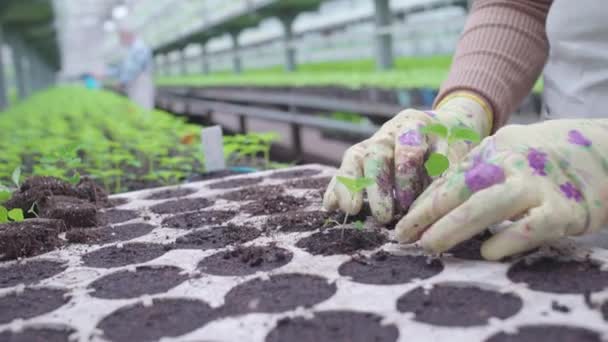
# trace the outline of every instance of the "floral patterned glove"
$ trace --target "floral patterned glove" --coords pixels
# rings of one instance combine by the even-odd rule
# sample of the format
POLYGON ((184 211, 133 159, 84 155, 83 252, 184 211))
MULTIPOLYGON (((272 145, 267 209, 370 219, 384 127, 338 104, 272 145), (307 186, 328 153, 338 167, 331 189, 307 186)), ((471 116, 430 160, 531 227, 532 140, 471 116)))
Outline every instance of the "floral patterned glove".
MULTIPOLYGON (((366 189, 372 213, 379 222, 386 223, 392 220, 396 211, 405 212, 430 181, 424 168, 425 158, 429 152, 437 152, 447 156, 449 161, 456 163, 474 146, 463 141, 448 145, 447 139, 421 133, 422 127, 431 124, 440 124, 446 127, 465 127, 476 132, 481 136, 487 136, 491 130, 492 114, 485 102, 472 93, 466 92, 457 92, 446 97, 435 111, 421 111, 410 109, 403 111, 386 123, 369 139, 355 145, 347 150, 337 175, 352 178, 368 177, 375 182, 366 189)), ((357 214, 361 209, 364 196, 360 193, 352 193, 334 177, 330 183, 324 197, 324 207, 328 210, 340 209, 349 214, 357 214)))
POLYGON ((432 184, 418 199, 409 213, 397 225, 397 236, 402 243, 413 242, 419 239, 424 248, 435 253, 443 252, 483 231, 490 225, 510 219, 517 220, 506 229, 496 234, 482 245, 481 254, 486 259, 495 260, 532 249, 544 243, 566 236, 595 232, 608 222, 608 119, 590 120, 555 120, 526 126, 514 125, 504 127, 493 136, 484 139, 480 145, 471 151, 461 163, 432 184))

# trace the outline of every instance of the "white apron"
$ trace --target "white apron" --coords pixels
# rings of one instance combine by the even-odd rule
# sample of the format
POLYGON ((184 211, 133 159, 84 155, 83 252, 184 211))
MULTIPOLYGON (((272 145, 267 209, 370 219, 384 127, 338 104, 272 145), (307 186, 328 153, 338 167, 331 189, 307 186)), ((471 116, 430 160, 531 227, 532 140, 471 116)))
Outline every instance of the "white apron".
POLYGON ((547 19, 547 34, 550 46, 549 59, 544 71, 543 116, 546 119, 573 118, 593 118, 608 117, 608 0, 554 0, 547 19))
POLYGON ((154 83, 152 67, 149 67, 143 72, 134 80, 127 86, 127 94, 130 99, 134 102, 139 105, 143 108, 147 110, 152 110, 154 107, 155 87, 154 83))

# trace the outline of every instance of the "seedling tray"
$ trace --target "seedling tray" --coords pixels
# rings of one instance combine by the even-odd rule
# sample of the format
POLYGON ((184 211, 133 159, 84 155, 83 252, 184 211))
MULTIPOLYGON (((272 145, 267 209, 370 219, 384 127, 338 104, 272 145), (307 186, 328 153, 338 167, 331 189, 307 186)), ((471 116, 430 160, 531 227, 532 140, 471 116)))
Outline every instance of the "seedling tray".
POLYGON ((608 293, 607 251, 588 244, 602 242, 599 236, 576 242, 569 240, 522 257, 501 263, 484 262, 478 255, 478 238, 439 259, 430 259, 414 246, 399 246, 394 240, 394 233, 362 215, 351 220, 365 219, 364 231, 357 230, 352 223, 345 227, 321 227, 336 215, 321 211, 321 194, 335 169, 317 165, 306 166, 117 195, 125 203, 112 209, 113 225, 79 233, 81 242, 28 259, 0 263, 0 341, 404 341, 599 341, 607 337, 608 293))

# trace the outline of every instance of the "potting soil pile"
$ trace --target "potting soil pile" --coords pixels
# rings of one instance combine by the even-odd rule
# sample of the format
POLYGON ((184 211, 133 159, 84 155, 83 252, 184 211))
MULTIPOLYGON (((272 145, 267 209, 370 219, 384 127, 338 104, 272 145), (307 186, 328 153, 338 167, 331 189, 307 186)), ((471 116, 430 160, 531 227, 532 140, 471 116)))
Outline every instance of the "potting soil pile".
POLYGON ((321 195, 335 169, 316 165, 310 165, 291 169, 236 176, 166 188, 126 193, 111 198, 120 206, 110 209, 112 220, 104 227, 70 230, 59 237, 72 243, 30 258, 0 262, 0 341, 367 341, 600 341, 608 336, 608 272, 604 272, 608 251, 577 241, 562 241, 559 245, 501 263, 482 261, 478 251, 483 235, 434 260, 414 246, 399 246, 394 240, 394 232, 375 223, 365 213, 349 219, 347 226, 340 226, 342 215, 321 211, 321 195))

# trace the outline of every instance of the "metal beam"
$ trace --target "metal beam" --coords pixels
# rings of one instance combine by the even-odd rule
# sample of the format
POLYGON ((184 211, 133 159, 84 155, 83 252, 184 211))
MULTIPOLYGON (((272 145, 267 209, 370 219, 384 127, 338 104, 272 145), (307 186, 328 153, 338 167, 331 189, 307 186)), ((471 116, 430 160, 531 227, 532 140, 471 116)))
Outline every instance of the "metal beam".
POLYGON ((210 73, 209 60, 207 50, 207 42, 202 42, 201 45, 201 51, 202 73, 206 75, 210 73))
POLYGON ((5 76, 5 62, 3 58, 4 34, 3 36, 2 28, 0 25, 0 111, 4 109, 8 106, 8 99, 7 84, 5 76))
POLYGON ((230 34, 232 40, 233 48, 233 71, 238 74, 242 74, 242 63, 240 53, 240 46, 239 39, 240 31, 231 31, 230 34))
POLYGON ((183 75, 187 75, 188 71, 187 59, 186 52, 186 47, 184 47, 178 51, 179 61, 179 67, 180 75, 185 76, 183 75))
POLYGON ((27 95, 26 83, 25 62, 25 55, 22 41, 16 37, 11 37, 11 50, 15 76, 17 88, 17 95, 19 99, 23 100, 27 95))
POLYGON ((392 16, 390 6, 390 0, 374 0, 375 10, 376 43, 377 63, 377 68, 380 70, 388 70, 392 69, 394 65, 393 48, 393 38, 392 33, 390 30, 392 16))
POLYGON ((296 49, 294 45, 293 36, 293 23, 296 17, 295 15, 288 15, 279 17, 283 27, 284 32, 284 36, 283 38, 284 42, 285 56, 285 67, 286 71, 290 72, 294 72, 297 68, 296 57, 296 49))

